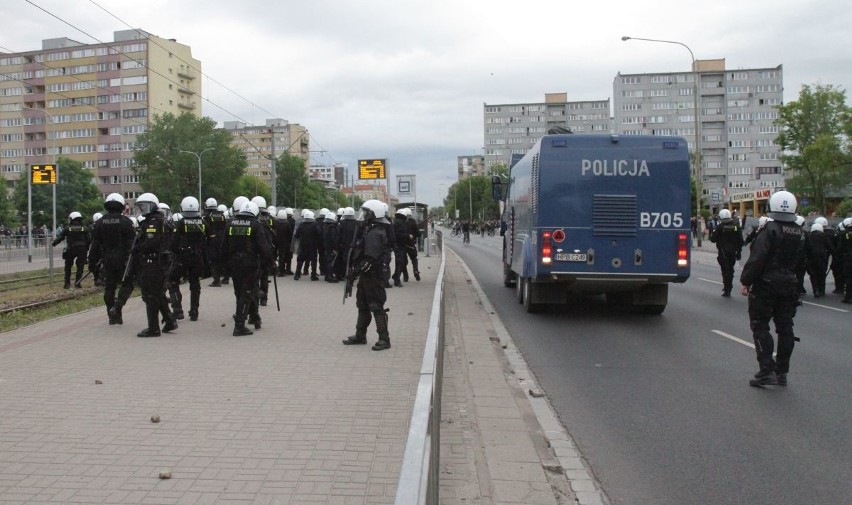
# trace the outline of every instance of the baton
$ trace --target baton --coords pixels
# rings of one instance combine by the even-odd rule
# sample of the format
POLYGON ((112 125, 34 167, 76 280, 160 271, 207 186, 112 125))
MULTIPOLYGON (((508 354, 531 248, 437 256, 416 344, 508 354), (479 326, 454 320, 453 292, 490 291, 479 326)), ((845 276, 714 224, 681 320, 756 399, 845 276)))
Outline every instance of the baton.
POLYGON ((79 280, 75 281, 74 286, 79 288, 80 286, 81 288, 81 282, 88 277, 92 273, 90 269, 89 271, 86 272, 79 280))
POLYGON ((274 270, 272 273, 275 295, 277 311, 280 312, 280 307, 279 296, 278 291, 277 280, 274 270))

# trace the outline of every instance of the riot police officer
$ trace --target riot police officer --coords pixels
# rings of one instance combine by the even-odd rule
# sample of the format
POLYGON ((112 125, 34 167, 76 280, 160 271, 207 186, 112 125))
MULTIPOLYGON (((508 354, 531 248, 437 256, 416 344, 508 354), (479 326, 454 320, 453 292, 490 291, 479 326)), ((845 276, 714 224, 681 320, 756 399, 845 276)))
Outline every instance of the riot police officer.
POLYGON ((406 282, 408 279, 408 273, 407 269, 408 259, 406 248, 409 242, 408 235, 407 217, 403 209, 398 209, 395 214, 392 228, 395 238, 393 250, 394 256, 394 269, 392 277, 394 287, 402 287, 401 276, 404 275, 406 282))
MULTIPOLYGON (((410 208, 404 208, 403 211, 406 217, 407 235, 408 242, 406 244, 405 251, 412 266, 412 273, 416 280, 420 282, 420 276, 418 258, 418 245, 421 234, 421 232, 416 220, 413 216, 410 208)), ((404 272, 404 280, 408 282, 407 269, 404 272)))
MULTIPOLYGON (((94 281, 94 285, 101 288, 104 284, 103 279, 102 266, 99 262, 93 263, 88 261, 90 272, 94 281)), ((95 212, 92 217, 92 222, 88 226, 90 237, 92 237, 95 224, 104 216, 101 212, 95 212)), ((91 256, 91 242, 90 244, 89 256, 91 256)))
POLYGON ((221 269, 218 256, 224 234, 226 227, 226 221, 223 209, 221 209, 216 199, 211 197, 206 200, 204 221, 206 234, 205 255, 207 268, 212 279, 210 286, 215 287, 221 286, 221 269))
POLYGON ((317 225, 312 211, 306 209, 303 213, 302 220, 295 232, 294 237, 299 243, 296 273, 295 271, 294 280, 299 280, 304 271, 305 275, 310 267, 311 279, 313 282, 319 280, 317 273, 317 264, 318 246, 321 240, 317 225))
POLYGON ((729 297, 732 289, 734 273, 734 266, 736 262, 741 256, 741 252, 744 242, 739 222, 732 218, 731 211, 727 209, 723 209, 719 211, 720 223, 714 228, 710 236, 710 241, 716 243, 717 251, 717 261, 721 268, 723 283, 723 291, 722 296, 729 297))
POLYGON ((201 286, 200 281, 204 267, 204 254, 208 236, 205 222, 199 214, 199 202, 194 196, 187 196, 181 202, 181 218, 175 222, 175 231, 170 245, 174 258, 174 262, 169 279, 171 288, 178 291, 177 296, 172 296, 172 305, 176 320, 184 317, 179 292, 179 284, 183 276, 187 278, 190 290, 190 306, 189 315, 191 321, 198 321, 201 286))
POLYGON ((321 260, 326 263, 324 281, 331 283, 337 283, 336 270, 336 264, 338 260, 339 253, 338 244, 338 224, 336 214, 330 211, 326 215, 323 232, 323 240, 325 255, 321 260))
POLYGON ((771 384, 786 386, 791 357, 796 339, 793 330, 793 320, 798 302, 798 290, 796 274, 796 267, 803 252, 803 229, 795 223, 797 203, 795 196, 786 191, 778 191, 771 196, 769 202, 769 215, 773 220, 766 223, 765 228, 755 238, 750 256, 743 269, 740 279, 742 285, 741 294, 748 297, 748 310, 759 369, 750 383, 753 387, 771 384), (778 338, 777 353, 773 360, 774 343, 769 324, 770 320, 774 320, 778 338))
MULTIPOLYGON (((274 259, 277 255, 273 216, 270 216, 265 198, 261 196, 255 196, 250 200, 258 206, 259 214, 257 217, 258 222, 262 224, 261 230, 274 259)), ((259 302, 261 306, 266 306, 269 286, 269 275, 275 275, 274 266, 265 265, 260 273, 259 280, 259 302)))
POLYGON ((347 261, 349 257, 349 253, 355 242, 357 227, 354 210, 352 207, 345 207, 343 213, 338 225, 338 260, 336 263, 336 277, 340 280, 345 279, 346 275, 347 261))
POLYGON ((391 348, 388 327, 388 317, 384 305, 387 299, 383 266, 383 258, 387 251, 386 205, 378 200, 367 200, 362 206, 361 211, 365 225, 357 240, 352 260, 354 267, 351 274, 358 277, 356 297, 356 305, 358 312, 355 335, 343 340, 344 345, 358 345, 367 343, 366 334, 370 322, 375 319, 378 341, 372 348, 375 352, 391 348))
POLYGON ((51 243, 54 247, 64 240, 66 241, 66 248, 62 255, 65 261, 64 280, 64 289, 69 289, 72 266, 76 263, 76 269, 75 286, 79 288, 79 282, 83 275, 83 268, 87 258, 86 257, 89 249, 90 235, 88 228, 84 226, 82 215, 78 212, 74 211, 69 214, 69 223, 51 243))
POLYGON ((260 329, 261 321, 258 312, 259 285, 258 280, 262 268, 272 264, 273 258, 262 229, 262 224, 256 220, 260 210, 254 202, 246 201, 230 222, 223 241, 221 255, 226 262, 231 273, 236 304, 234 317, 235 324, 232 335, 237 336, 250 335, 254 332, 245 326, 247 316, 256 329, 260 329))
POLYGON ((104 302, 107 310, 110 325, 123 324, 122 315, 122 308, 133 291, 133 282, 122 282, 131 250, 134 244, 136 233, 131 219, 123 214, 125 199, 119 193, 112 193, 106 197, 104 207, 107 213, 95 222, 92 232, 92 243, 90 248, 88 261, 90 266, 100 264, 104 287, 104 302), (119 282, 121 286, 116 297, 116 292, 119 282))
POLYGON ((278 254, 278 268, 277 275, 280 276, 292 275, 291 265, 292 257, 292 245, 294 222, 292 216, 294 211, 290 208, 277 210, 277 218, 275 221, 275 229, 276 247, 278 254))
POLYGON ((814 297, 821 297, 825 295, 825 285, 829 259, 833 253, 833 243, 831 237, 825 234, 823 227, 820 223, 815 222, 811 225, 811 229, 806 239, 805 255, 808 262, 808 270, 814 297))
POLYGON ((841 269, 843 273, 844 291, 844 296, 841 303, 852 304, 852 218, 846 218, 841 223, 841 229, 837 235, 838 246, 837 249, 841 264, 841 269))
POLYGON ((169 332, 179 327, 168 308, 168 302, 165 295, 166 275, 169 259, 169 247, 172 236, 164 215, 160 212, 159 201, 153 193, 144 193, 137 198, 134 205, 145 219, 140 225, 140 234, 134 247, 133 253, 138 259, 139 279, 143 302, 145 302, 148 327, 137 334, 138 337, 159 337, 161 333, 158 323, 158 313, 163 315, 164 323, 162 332, 169 332))

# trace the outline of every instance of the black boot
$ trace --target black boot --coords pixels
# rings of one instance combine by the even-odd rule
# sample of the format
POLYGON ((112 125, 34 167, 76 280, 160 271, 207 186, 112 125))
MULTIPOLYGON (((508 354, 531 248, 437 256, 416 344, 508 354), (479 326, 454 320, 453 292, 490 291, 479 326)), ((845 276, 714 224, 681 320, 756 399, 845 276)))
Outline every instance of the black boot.
POLYGON ((379 336, 379 340, 371 349, 375 351, 382 351, 390 348, 391 346, 389 338, 387 309, 373 312, 373 317, 376 323, 376 329, 379 336))
POLYGON ((235 321, 235 325, 234 329, 232 333, 233 336, 243 336, 252 335, 253 331, 249 329, 245 326, 245 321, 243 316, 239 314, 233 316, 235 321))
POLYGON ((200 298, 200 289, 197 291, 190 291, 190 307, 189 316, 191 321, 197 321, 198 319, 199 308, 200 298))
POLYGON ((148 322, 148 327, 137 334, 138 337, 158 337, 162 335, 158 324, 158 307, 152 303, 146 303, 146 314, 148 322))
POLYGON ((358 317, 356 323, 356 333, 348 338, 343 340, 343 345, 363 345, 367 343, 366 333, 369 325, 372 320, 372 313, 368 310, 358 310, 358 317))
POLYGON ((754 379, 749 381, 749 385, 753 387, 762 387, 766 385, 773 385, 777 384, 775 374, 772 370, 762 369, 754 375, 754 379))
POLYGON ((219 278, 218 277, 214 277, 213 281, 208 285, 211 287, 221 287, 222 284, 219 278))
POLYGON ((261 318, 258 313, 258 315, 250 315, 248 318, 248 323, 253 325, 255 330, 259 330, 262 326, 262 322, 261 318))
POLYGON ((418 270, 414 270, 413 274, 416 280, 417 281, 419 282, 421 280, 420 273, 418 270))
POLYGON ((169 318, 164 320, 164 324, 162 328, 162 332, 167 333, 168 333, 176 329, 178 329, 178 325, 175 319, 173 318, 169 318))
POLYGON ((113 306, 109 308, 108 312, 109 320, 110 325, 118 324, 119 325, 123 324, 121 306, 117 305, 113 305, 113 306))

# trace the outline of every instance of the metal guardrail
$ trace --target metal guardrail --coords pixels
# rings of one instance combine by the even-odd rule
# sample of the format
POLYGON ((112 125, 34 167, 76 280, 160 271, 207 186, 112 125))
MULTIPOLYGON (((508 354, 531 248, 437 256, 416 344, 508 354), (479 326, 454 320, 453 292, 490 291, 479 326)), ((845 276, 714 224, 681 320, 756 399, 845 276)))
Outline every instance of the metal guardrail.
POLYGON ((436 242, 441 253, 441 261, 436 284, 420 376, 395 499, 395 505, 437 505, 439 501, 440 440, 441 404, 444 344, 444 287, 445 253, 442 247, 441 232, 437 231, 436 242))

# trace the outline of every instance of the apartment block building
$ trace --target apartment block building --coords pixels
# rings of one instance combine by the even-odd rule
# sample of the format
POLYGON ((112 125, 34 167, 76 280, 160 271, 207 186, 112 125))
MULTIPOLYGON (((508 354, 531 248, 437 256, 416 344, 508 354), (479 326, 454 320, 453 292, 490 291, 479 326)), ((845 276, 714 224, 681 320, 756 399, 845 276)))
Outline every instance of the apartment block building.
POLYGON ((613 83, 614 130, 621 135, 676 135, 685 137, 692 152, 696 150, 696 134, 700 134, 702 198, 704 208, 714 211, 732 202, 765 200, 774 190, 785 186, 780 147, 776 145, 778 112, 776 107, 783 104, 783 67, 728 70, 724 59, 696 61, 695 72, 617 74, 613 83), (696 88, 697 94, 698 133, 696 129, 696 88), (697 87, 694 78, 698 74, 697 87))
POLYGON ((308 169, 310 145, 309 136, 305 127, 279 118, 266 119, 264 126, 251 126, 239 121, 224 121, 224 129, 232 135, 231 144, 244 152, 247 162, 246 174, 255 176, 271 185, 272 181, 272 158, 276 159, 285 153, 304 159, 306 173, 308 169))
POLYGON ((495 164, 500 163, 509 166, 513 154, 524 154, 551 128, 557 126, 570 128, 574 133, 609 133, 611 129, 610 106, 609 99, 586 101, 568 101, 566 93, 546 93, 543 102, 508 104, 484 104, 484 151, 486 172, 495 164))
POLYGON ((458 161, 457 165, 458 169, 458 180, 460 181, 473 176, 482 176, 487 174, 484 155, 466 155, 464 156, 458 156, 458 161))
POLYGON ((43 39, 41 49, 17 53, 0 53, 0 168, 9 191, 26 179, 29 164, 52 163, 59 155, 79 161, 90 171, 102 194, 121 193, 127 199, 134 199, 142 191, 131 167, 136 136, 145 132, 154 115, 190 113, 200 116, 201 63, 192 57, 191 48, 172 39, 165 39, 140 30, 114 31, 114 42, 86 44, 66 38, 43 39))

